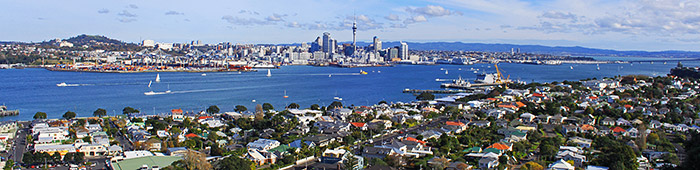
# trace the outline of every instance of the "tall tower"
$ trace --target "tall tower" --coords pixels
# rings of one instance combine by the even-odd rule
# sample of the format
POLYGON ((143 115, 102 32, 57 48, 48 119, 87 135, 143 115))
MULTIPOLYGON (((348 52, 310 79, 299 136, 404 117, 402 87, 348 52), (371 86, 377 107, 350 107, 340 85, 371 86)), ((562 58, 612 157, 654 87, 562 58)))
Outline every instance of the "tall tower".
POLYGON ((374 36, 373 40, 374 52, 378 52, 378 51, 382 50, 382 43, 377 36, 374 36))
POLYGON ((353 35, 353 55, 356 51, 356 29, 357 31, 356 23, 356 19, 354 15, 353 27, 352 25, 353 35))
POLYGON ((399 58, 401 58, 403 60, 409 60, 408 48, 407 43, 403 42, 400 42, 399 53, 399 58))

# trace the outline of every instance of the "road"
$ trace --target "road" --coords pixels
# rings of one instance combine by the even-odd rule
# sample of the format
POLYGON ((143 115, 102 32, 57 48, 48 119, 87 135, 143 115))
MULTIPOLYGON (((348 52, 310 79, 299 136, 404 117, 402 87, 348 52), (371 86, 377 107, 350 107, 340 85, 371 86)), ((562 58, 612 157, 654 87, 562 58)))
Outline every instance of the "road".
POLYGON ((126 137, 126 136, 119 131, 120 128, 115 125, 114 122, 110 121, 110 125, 114 128, 117 129, 117 132, 115 136, 114 135, 115 140, 117 140, 121 146, 124 152, 125 151, 130 151, 134 148, 133 147, 131 143, 126 137))
POLYGON ((16 162, 21 162, 23 154, 27 151, 27 144, 26 137, 29 132, 29 128, 30 124, 29 122, 18 122, 18 127, 22 127, 23 128, 18 128, 18 130, 15 137, 13 146, 11 147, 11 151, 9 152, 11 155, 11 159, 16 162))

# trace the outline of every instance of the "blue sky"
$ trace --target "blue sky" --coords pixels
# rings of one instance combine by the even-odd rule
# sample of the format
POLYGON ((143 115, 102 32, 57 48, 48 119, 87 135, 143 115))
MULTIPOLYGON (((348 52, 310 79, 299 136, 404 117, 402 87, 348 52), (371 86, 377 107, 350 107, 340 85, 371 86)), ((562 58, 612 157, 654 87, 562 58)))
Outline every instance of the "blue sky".
POLYGON ((452 41, 493 43, 534 44, 553 46, 579 46, 623 50, 682 50, 699 51, 700 43, 700 1, 694 0, 544 0, 540 1, 526 0, 434 0, 420 1, 398 0, 387 1, 369 0, 291 0, 202 1, 159 0, 137 1, 124 0, 114 1, 75 0, 56 1, 49 0, 2 0, 0 7, 0 41, 41 41, 59 38, 66 38, 81 34, 97 34, 129 42, 138 42, 143 39, 151 39, 160 42, 188 42, 194 40, 201 40, 206 43, 230 42, 237 43, 295 43, 312 41, 326 31, 340 41, 352 41, 352 34, 350 28, 354 17, 358 24, 358 41, 370 41, 374 35, 385 41, 406 41, 419 42, 452 41))

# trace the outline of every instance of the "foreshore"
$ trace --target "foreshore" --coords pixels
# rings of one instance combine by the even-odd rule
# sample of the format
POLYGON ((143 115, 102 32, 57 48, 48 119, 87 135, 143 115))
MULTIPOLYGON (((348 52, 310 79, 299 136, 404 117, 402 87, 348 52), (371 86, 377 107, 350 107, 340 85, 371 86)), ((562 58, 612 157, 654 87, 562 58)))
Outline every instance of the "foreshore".
POLYGON ((244 70, 242 69, 195 69, 179 70, 175 69, 153 70, 140 70, 136 71, 130 70, 90 70, 68 69, 54 68, 48 67, 43 67, 46 69, 52 71, 74 72, 83 72, 104 73, 144 73, 165 72, 191 72, 196 73, 217 72, 257 72, 257 70, 251 69, 244 70))

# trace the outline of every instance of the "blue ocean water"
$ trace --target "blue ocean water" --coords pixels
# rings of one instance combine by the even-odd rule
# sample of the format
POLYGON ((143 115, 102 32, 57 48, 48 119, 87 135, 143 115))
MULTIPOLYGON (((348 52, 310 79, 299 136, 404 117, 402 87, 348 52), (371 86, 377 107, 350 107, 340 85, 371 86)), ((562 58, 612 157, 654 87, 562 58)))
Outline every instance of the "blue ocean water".
MULTIPOLYGON (((148 83, 156 78, 156 73, 96 73, 74 72, 54 72, 43 69, 18 69, 0 70, 0 104, 6 105, 11 109, 20 109, 21 115, 0 118, 0 120, 30 120, 37 111, 47 112, 49 118, 59 118, 67 111, 74 111, 80 116, 92 116, 92 112, 98 108, 105 108, 109 115, 120 114, 122 109, 127 106, 136 108, 147 114, 168 112, 172 109, 182 108, 187 111, 201 111, 212 105, 217 105, 222 111, 232 111, 235 105, 243 105, 250 109, 254 109, 256 104, 271 103, 276 108, 282 108, 291 103, 297 103, 306 108, 312 104, 327 105, 334 101, 334 97, 341 97, 345 105, 364 105, 373 104, 383 100, 391 102, 416 100, 414 95, 402 93, 404 88, 419 89, 439 89, 440 83, 434 79, 454 79, 460 76, 473 81, 477 75, 470 68, 478 69, 482 72, 496 72, 493 64, 476 64, 474 65, 398 65, 394 67, 354 68, 345 68, 302 66, 284 66, 279 69, 271 70, 272 77, 266 77, 267 70, 240 74, 236 72, 216 73, 207 73, 206 77, 198 73, 160 73, 161 82, 152 84, 150 89, 148 83), (169 89, 173 92, 169 94, 146 96, 143 92, 152 91, 161 92, 169 89), (73 87, 56 87, 61 82, 81 85, 73 87), (367 71, 368 75, 359 75, 360 70, 367 71), (283 98, 285 91, 288 98, 283 98)), ((553 65, 532 65, 503 63, 498 65, 504 76, 528 82, 544 82, 609 77, 619 75, 640 74, 654 76, 665 76, 676 63, 656 63, 612 64, 600 64, 600 70, 596 70, 596 65, 571 64, 553 65)), ((700 62, 683 62, 687 66, 700 66, 700 62)))

